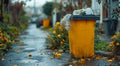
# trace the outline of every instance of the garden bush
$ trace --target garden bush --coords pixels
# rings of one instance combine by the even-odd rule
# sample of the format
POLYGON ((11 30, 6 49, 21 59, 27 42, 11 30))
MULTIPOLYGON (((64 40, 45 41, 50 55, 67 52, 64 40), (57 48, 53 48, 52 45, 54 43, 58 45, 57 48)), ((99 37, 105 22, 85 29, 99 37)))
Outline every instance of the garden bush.
POLYGON ((7 51, 11 49, 11 44, 15 43, 14 42, 11 38, 11 37, 8 33, 4 31, 0 28, 0 55, 2 56, 7 52, 9 52, 7 51))
POLYGON ((49 48, 54 49, 58 49, 69 50, 69 45, 68 36, 68 32, 65 28, 65 26, 63 23, 61 26, 60 22, 57 22, 54 26, 54 28, 52 28, 49 30, 49 34, 47 38, 46 38, 49 45, 49 48))
POLYGON ((99 39, 99 41, 98 39, 96 44, 95 42, 95 50, 98 51, 107 51, 107 52, 111 51, 111 47, 110 49, 109 44, 99 39))
POLYGON ((120 55, 120 32, 116 33, 115 35, 113 35, 111 39, 112 39, 112 41, 109 46, 110 46, 115 56, 116 55, 120 55))

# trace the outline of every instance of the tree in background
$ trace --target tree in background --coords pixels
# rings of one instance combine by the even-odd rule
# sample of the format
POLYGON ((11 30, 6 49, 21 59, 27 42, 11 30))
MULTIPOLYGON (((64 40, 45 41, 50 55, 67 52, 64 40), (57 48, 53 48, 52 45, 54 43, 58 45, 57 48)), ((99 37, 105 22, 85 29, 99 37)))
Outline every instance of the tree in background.
POLYGON ((21 3, 17 2, 16 4, 13 4, 9 1, 11 0, 0 0, 0 7, 1 5, 0 12, 0 56, 4 56, 4 54, 10 50, 12 45, 12 43, 13 45, 15 41, 17 36, 18 36, 20 32, 24 30, 26 27, 27 29, 28 22, 27 24, 28 20, 28 19, 25 15, 24 8, 23 10, 22 1, 21 3), (10 7, 10 5, 14 6, 11 8, 10 7), (12 19, 13 17, 13 21, 12 19), (13 8, 13 11, 12 9, 13 8), (17 21, 14 21, 15 20, 17 21))
POLYGON ((47 2, 47 3, 43 5, 43 13, 44 13, 50 18, 51 14, 52 16, 53 6, 54 8, 53 4, 55 3, 51 2, 47 2))

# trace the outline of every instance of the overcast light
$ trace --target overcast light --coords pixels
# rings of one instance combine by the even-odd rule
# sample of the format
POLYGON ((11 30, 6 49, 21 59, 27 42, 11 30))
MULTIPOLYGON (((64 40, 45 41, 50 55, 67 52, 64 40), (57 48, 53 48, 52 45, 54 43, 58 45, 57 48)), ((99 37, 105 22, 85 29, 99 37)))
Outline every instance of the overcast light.
MULTIPOLYGON (((26 6, 34 6, 34 2, 35 2, 35 6, 41 6, 45 4, 47 2, 52 1, 54 0, 30 0, 32 1, 27 1, 26 4, 26 6)), ((12 4, 13 3, 17 1, 20 1, 18 2, 22 1, 26 1, 24 0, 12 0, 12 4)))
POLYGON ((26 3, 26 6, 34 6, 34 1, 36 1, 35 4, 35 6, 41 6, 47 2, 48 1, 53 1, 51 0, 31 0, 31 1, 26 3))

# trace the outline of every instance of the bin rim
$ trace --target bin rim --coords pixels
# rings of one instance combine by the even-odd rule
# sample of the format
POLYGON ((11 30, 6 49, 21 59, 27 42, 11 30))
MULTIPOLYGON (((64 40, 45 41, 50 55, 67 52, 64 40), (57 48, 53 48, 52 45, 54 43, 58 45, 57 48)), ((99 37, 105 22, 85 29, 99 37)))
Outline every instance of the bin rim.
POLYGON ((72 15, 70 18, 70 20, 99 20, 101 18, 99 16, 93 15, 72 15))

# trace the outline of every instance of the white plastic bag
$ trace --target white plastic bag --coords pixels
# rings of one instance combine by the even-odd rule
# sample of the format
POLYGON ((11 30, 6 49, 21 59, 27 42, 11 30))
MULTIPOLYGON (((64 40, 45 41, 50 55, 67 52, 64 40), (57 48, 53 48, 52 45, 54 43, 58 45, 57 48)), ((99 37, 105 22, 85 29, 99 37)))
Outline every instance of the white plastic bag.
POLYGON ((85 11, 86 15, 93 15, 93 11, 92 8, 85 8, 87 9, 82 9, 85 11))
POLYGON ((70 26, 70 20, 71 14, 66 14, 61 21, 61 22, 65 24, 65 29, 68 30, 69 30, 70 26))

